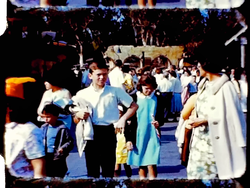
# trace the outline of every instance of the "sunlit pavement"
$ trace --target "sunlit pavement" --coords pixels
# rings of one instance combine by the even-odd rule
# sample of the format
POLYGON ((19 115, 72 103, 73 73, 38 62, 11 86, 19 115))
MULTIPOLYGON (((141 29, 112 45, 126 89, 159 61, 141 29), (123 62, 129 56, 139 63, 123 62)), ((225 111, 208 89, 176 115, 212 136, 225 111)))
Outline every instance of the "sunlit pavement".
MULTIPOLYGON (((157 0, 157 3, 155 7, 153 8, 177 8, 175 7, 181 8, 185 8, 186 6, 186 0, 157 0)), ((68 0, 69 4, 67 5, 72 7, 76 6, 78 7, 82 6, 86 6, 87 4, 87 0, 68 0)), ((135 9, 139 8, 137 2, 137 0, 132 0, 132 3, 130 7, 126 6, 125 1, 126 0, 120 0, 120 2, 121 2, 119 7, 124 8, 130 8, 135 9)))

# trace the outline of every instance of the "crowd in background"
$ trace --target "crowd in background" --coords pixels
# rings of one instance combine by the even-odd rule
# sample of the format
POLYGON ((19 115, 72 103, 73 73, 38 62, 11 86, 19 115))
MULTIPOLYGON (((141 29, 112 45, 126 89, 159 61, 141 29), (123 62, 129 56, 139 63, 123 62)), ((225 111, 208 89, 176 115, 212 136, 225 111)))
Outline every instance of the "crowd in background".
MULTIPOLYGON (((178 67, 175 65, 164 66, 162 65, 153 68, 148 66, 145 66, 141 68, 136 67, 132 67, 127 63, 124 65, 121 60, 113 60, 107 57, 106 60, 110 66, 108 79, 107 84, 113 86, 122 88, 131 95, 137 91, 136 86, 141 76, 145 74, 151 75, 155 77, 157 84, 157 89, 163 96, 167 96, 168 100, 169 101, 166 107, 166 115, 174 112, 177 107, 177 115, 182 109, 182 107, 190 96, 198 92, 198 84, 203 78, 200 74, 200 72, 196 65, 183 66, 182 68, 178 67), (176 101, 171 98, 176 94, 180 94, 181 98, 179 103, 176 108, 174 101, 176 101)), ((235 68, 222 69, 222 72, 229 76, 234 85, 239 97, 241 102, 242 109, 245 113, 247 109, 246 107, 247 87, 246 74, 244 69, 239 67, 235 68)), ((91 81, 88 77, 89 69, 88 64, 85 65, 86 69, 82 75, 82 88, 88 87, 91 83, 91 81)), ((173 119, 176 121, 176 118, 173 119)))
MULTIPOLYGON (((35 26, 18 24, 10 21, 6 34, 9 40, 16 40, 15 47, 15 56, 10 56, 8 60, 21 67, 12 69, 11 76, 26 75, 19 70, 24 70, 30 76, 36 75, 40 83, 27 92, 27 82, 36 82, 31 78, 8 78, 6 82, 7 108, 5 142, 5 155, 8 172, 7 176, 30 178, 39 178, 47 176, 63 178, 67 172, 67 165, 66 158, 76 144, 80 157, 85 152, 88 177, 100 178, 100 166, 102 170, 102 177, 108 177, 119 176, 122 163, 125 168, 127 177, 132 177, 130 164, 139 167, 139 178, 157 179, 157 166, 159 162, 161 134, 161 127, 164 123, 172 120, 178 122, 176 137, 181 156, 182 164, 187 166, 187 179, 222 179, 237 178, 242 176, 246 167, 245 151, 246 145, 241 132, 245 130, 245 118, 242 112, 246 112, 247 86, 245 71, 239 68, 221 69, 223 60, 219 59, 221 50, 216 44, 211 50, 211 43, 204 49, 200 49, 199 63, 188 67, 178 67, 174 65, 154 67, 147 66, 139 68, 126 65, 120 60, 115 61, 107 57, 104 61, 96 59, 92 52, 97 51, 105 51, 105 47, 112 45, 116 41, 126 44, 139 45, 151 45, 164 46, 190 42, 190 38, 204 32, 204 23, 208 25, 215 22, 206 22, 199 12, 194 12, 192 17, 181 11, 180 20, 173 20, 169 13, 156 14, 161 16, 155 20, 150 14, 133 11, 134 17, 125 17, 117 11, 118 19, 111 22, 108 15, 99 10, 95 10, 95 19, 84 18, 84 13, 75 12, 73 16, 85 19, 79 21, 58 16, 60 21, 51 19, 48 12, 39 15, 39 20, 35 26), (41 59, 51 53, 40 53, 41 57, 36 56, 29 50, 33 45, 22 46, 18 38, 40 44, 40 39, 51 46, 72 46, 77 49, 77 58, 67 59, 68 53, 64 56, 62 51, 53 59, 49 57, 41 59), (83 60, 78 54, 93 57, 76 78, 71 69, 73 63, 83 60), (25 62, 29 63, 32 58, 32 64, 47 71, 32 71, 29 64, 25 70, 25 62), (189 27, 194 19, 200 27, 189 27), (39 100, 39 104, 33 103, 31 109, 29 105, 35 98, 39 100), (169 30, 178 21, 180 28, 169 30), (187 28, 200 28, 191 32, 184 32, 187 28), (187 142, 186 132, 194 139, 187 142), (112 24, 104 26, 100 24, 103 20, 112 24), (124 30, 118 30, 123 26, 124 30), (129 27, 130 33, 126 32, 129 27), (121 20, 125 20, 122 25, 121 20)), ((219 12, 208 14, 218 20, 227 20, 226 25, 232 26, 236 22, 226 17, 219 19, 219 12)), ((225 15, 234 17, 233 13, 225 11, 225 15)), ((228 31, 227 27, 221 31, 228 31)), ((41 51, 34 47, 34 51, 41 51)), ((45 49, 51 49, 46 45, 45 49)), ((7 66, 13 66, 10 62, 7 66)), ((196 44, 195 40, 191 42, 196 44)))

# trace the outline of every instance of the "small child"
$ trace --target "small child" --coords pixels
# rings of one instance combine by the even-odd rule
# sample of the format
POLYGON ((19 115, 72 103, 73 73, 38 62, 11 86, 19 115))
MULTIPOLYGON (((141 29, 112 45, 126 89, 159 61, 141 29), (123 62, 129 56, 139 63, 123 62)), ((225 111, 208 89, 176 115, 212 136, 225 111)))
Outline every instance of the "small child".
POLYGON ((73 148, 73 139, 70 135, 68 128, 60 121, 58 119, 59 114, 61 109, 57 106, 53 104, 49 104, 44 107, 44 108, 42 112, 42 115, 45 120, 46 123, 41 126, 41 130, 43 131, 46 156, 45 155, 46 163, 46 175, 50 177, 58 177, 63 178, 68 170, 67 166, 66 159, 69 154, 69 153, 73 148))
MULTIPOLYGON (((115 132, 116 132, 117 139, 116 156, 116 162, 114 175, 115 177, 119 177, 121 174, 121 164, 123 164, 126 174, 127 177, 130 178, 132 174, 132 170, 130 166, 131 165, 127 165, 127 158, 128 152, 126 144, 126 139, 124 133, 125 130, 121 130, 116 128, 115 132)), ((124 113, 124 107, 120 105, 118 105, 119 113, 120 118, 124 113)), ((128 120, 125 127, 125 129, 126 129, 128 122, 128 120)), ((115 127, 115 122, 114 125, 115 127)))

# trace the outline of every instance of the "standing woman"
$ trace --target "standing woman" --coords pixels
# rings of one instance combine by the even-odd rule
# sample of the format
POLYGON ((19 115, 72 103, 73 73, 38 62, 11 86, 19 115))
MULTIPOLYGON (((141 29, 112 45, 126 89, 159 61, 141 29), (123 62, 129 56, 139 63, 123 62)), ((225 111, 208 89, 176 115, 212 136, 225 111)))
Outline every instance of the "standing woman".
POLYGON ((246 144, 242 132, 246 125, 244 114, 243 114, 238 96, 234 86, 227 75, 219 73, 223 67, 223 63, 225 62, 223 54, 223 47, 218 44, 214 45, 211 49, 211 45, 204 42, 197 50, 198 66, 201 76, 206 77, 199 83, 199 90, 197 96, 196 109, 197 117, 188 123, 193 127, 193 135, 190 152, 187 169, 187 173, 188 179, 225 179, 238 178, 242 176, 246 169, 246 157, 245 150, 246 144))
POLYGON ((182 89, 181 82, 177 77, 176 72, 174 71, 170 71, 170 77, 169 79, 172 84, 170 91, 173 93, 171 101, 171 112, 173 115, 173 121, 177 121, 177 118, 183 108, 181 96, 182 89))
POLYGON ((157 166, 160 162, 160 131, 159 127, 164 124, 164 116, 163 105, 164 103, 161 98, 160 93, 155 91, 157 87, 156 81, 154 77, 150 75, 142 75, 137 86, 137 90, 136 97, 137 104, 139 107, 137 111, 137 122, 138 124, 136 138, 136 145, 133 146, 132 142, 127 142, 127 146, 130 151, 128 155, 128 159, 127 164, 130 165, 139 166, 139 176, 141 180, 147 177, 147 170, 149 175, 149 179, 153 179, 157 177, 157 166))
MULTIPOLYGON (((45 106, 45 105, 53 103, 54 104, 63 108, 68 104, 71 98, 71 94, 70 93, 67 89, 63 88, 62 84, 60 81, 60 77, 56 74, 55 73, 53 69, 52 71, 48 73, 45 77, 45 81, 44 83, 46 90, 43 95, 39 106, 37 110, 38 116, 38 121, 43 122, 45 122, 42 112, 42 111, 45 106)), ((68 129, 70 129, 73 122, 72 119, 71 115, 66 115, 60 114, 59 116, 59 120, 61 120, 65 125, 68 129)))

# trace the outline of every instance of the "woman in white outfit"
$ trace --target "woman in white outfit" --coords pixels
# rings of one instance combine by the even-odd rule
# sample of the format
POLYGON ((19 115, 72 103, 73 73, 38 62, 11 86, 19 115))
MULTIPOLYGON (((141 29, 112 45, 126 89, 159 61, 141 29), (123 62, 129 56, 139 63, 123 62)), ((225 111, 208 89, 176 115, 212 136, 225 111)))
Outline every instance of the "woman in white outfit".
MULTIPOLYGON (((54 78, 52 74, 49 74, 45 79, 44 85, 45 85, 46 90, 43 95, 39 106, 37 110, 38 116, 38 121, 44 122, 42 111, 45 105, 48 104, 52 103, 63 108, 68 104, 71 98, 71 95, 69 91, 61 86, 61 84, 58 80, 60 79, 58 78, 54 78)), ((68 129, 70 129, 73 121, 72 120, 72 116, 70 115, 59 114, 59 120, 63 121, 63 122, 68 129)))

